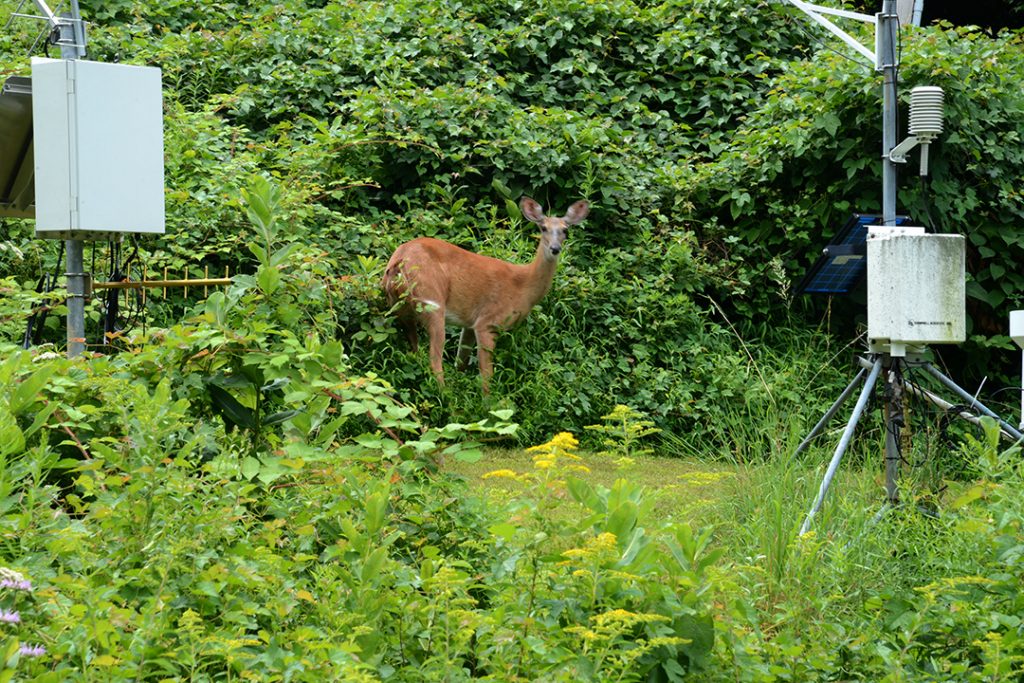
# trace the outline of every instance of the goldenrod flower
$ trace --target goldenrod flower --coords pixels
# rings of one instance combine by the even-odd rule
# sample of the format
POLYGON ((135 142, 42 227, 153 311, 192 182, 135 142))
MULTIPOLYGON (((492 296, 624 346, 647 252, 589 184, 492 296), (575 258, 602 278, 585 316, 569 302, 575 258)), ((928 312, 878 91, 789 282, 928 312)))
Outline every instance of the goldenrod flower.
POLYGON ((501 469, 489 472, 482 475, 481 479, 498 478, 515 478, 519 476, 515 471, 508 469, 501 469))
POLYGON ((635 613, 621 608, 612 610, 593 616, 592 620, 597 628, 607 630, 611 630, 616 626, 627 628, 639 623, 650 623, 658 621, 669 621, 669 618, 659 614, 639 613, 635 613))
POLYGON ((529 447, 527 452, 542 451, 551 451, 558 450, 567 451, 576 449, 579 445, 578 441, 571 432, 561 432, 556 435, 548 442, 542 445, 529 447))

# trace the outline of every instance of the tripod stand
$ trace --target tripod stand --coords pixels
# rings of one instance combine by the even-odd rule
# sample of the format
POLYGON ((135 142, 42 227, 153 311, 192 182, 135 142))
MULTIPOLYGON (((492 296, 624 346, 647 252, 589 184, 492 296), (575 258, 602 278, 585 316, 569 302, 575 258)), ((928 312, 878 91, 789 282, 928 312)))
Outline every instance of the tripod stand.
MULTIPOLYGON (((907 363, 917 364, 965 401, 969 407, 984 415, 997 420, 1004 435, 1016 440, 1022 439, 1022 434, 928 362, 915 359, 908 360, 888 353, 872 353, 866 358, 857 358, 861 369, 794 452, 794 456, 803 451, 836 414, 858 385, 863 381, 859 397, 829 464, 812 507, 800 529, 800 536, 807 532, 814 517, 820 509, 839 464, 852 439, 857 424, 867 405, 879 376, 885 370, 886 396, 885 414, 886 432, 886 492, 887 504, 895 505, 898 501, 898 479, 900 463, 899 441, 903 430, 903 397, 908 393, 924 398, 945 411, 955 407, 931 392, 903 378, 900 365, 907 363)), ((966 418, 977 421, 977 417, 961 411, 966 418)))

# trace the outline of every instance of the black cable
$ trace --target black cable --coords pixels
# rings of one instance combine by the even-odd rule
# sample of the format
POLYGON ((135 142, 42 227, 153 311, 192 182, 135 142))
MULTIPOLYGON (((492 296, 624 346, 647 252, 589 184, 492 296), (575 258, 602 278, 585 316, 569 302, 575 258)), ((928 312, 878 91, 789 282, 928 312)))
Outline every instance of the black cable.
MULTIPOLYGON (((45 304, 33 311, 26 324, 26 331, 22 341, 22 348, 27 349, 41 342, 42 332, 46 318, 50 309, 49 304, 45 304)), ((64 254, 63 245, 58 242, 58 258, 52 275, 48 277, 44 270, 36 287, 36 293, 48 293, 54 290, 59 279, 64 254)))
MULTIPOLYGON (((141 318, 143 326, 143 332, 145 335, 144 296, 145 288, 140 288, 134 291, 134 301, 135 305, 131 316, 126 324, 126 328, 133 328, 141 318)), ((137 259, 139 254, 140 242, 138 236, 133 234, 131 237, 134 247, 132 255, 129 258, 129 262, 137 259)), ((142 281, 145 277, 145 268, 136 264, 136 271, 139 275, 138 279, 142 281)))
MULTIPOLYGON (((928 454, 933 452, 932 432, 930 428, 931 422, 930 416, 934 411, 930 408, 931 402, 925 397, 913 404, 922 408, 912 412, 912 418, 920 412, 920 418, 917 422, 917 428, 911 433, 916 434, 924 433, 925 443, 922 449, 922 457, 915 463, 909 463, 915 467, 923 465, 928 454)), ((919 392, 924 392, 925 390, 918 378, 920 374, 917 365, 906 363, 906 383, 913 387, 919 392)))
POLYGON ((939 423, 939 430, 943 445, 950 450, 953 450, 957 445, 949 431, 950 426, 958 419, 966 419, 960 414, 970 411, 972 407, 966 404, 956 404, 951 406, 944 411, 939 423))
MULTIPOLYGON (((129 330, 135 326, 142 311, 142 290, 125 290, 124 295, 124 312, 120 314, 120 319, 118 323, 118 331, 129 330)), ((123 273, 122 281, 130 279, 130 272, 132 264, 137 258, 139 251, 139 242, 137 236, 133 234, 129 237, 132 241, 132 251, 120 266, 123 273)))
MULTIPOLYGON (((121 290, 112 287, 103 298, 104 340, 108 345, 118 334, 131 329, 136 325, 143 312, 142 291, 137 289, 134 294, 130 291, 124 291, 124 302, 121 301, 121 290)), ((108 244, 109 282, 123 282, 129 280, 131 264, 138 258, 140 246, 137 236, 131 235, 132 249, 128 257, 122 261, 123 246, 121 242, 112 240, 108 244)))
MULTIPOLYGON (((109 288, 103 299, 104 310, 103 319, 104 323, 103 334, 103 342, 109 345, 114 335, 122 329, 118 325, 118 321, 120 302, 120 291, 115 288, 109 288)), ((127 277, 120 271, 120 242, 112 239, 108 244, 109 282, 123 282, 127 277)))

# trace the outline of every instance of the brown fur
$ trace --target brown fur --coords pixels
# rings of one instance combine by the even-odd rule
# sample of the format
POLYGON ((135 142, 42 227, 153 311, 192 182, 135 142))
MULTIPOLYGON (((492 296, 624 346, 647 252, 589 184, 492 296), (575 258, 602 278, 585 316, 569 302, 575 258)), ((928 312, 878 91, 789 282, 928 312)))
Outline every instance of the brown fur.
POLYGON ((492 356, 495 333, 519 323, 550 289, 568 226, 581 222, 590 210, 587 202, 576 202, 563 217, 547 217, 535 201, 525 197, 520 203, 523 215, 543 228, 541 238, 533 263, 515 264, 473 253, 444 241, 426 237, 414 239, 399 246, 389 260, 382 284, 390 305, 405 301, 396 311, 399 325, 404 331, 414 351, 418 348, 417 323, 426 328, 430 339, 430 359, 432 369, 439 383, 444 383, 442 361, 446 322, 463 328, 459 352, 460 366, 468 360, 470 336, 476 336, 479 366, 485 395, 489 390, 489 379, 493 373, 492 356))

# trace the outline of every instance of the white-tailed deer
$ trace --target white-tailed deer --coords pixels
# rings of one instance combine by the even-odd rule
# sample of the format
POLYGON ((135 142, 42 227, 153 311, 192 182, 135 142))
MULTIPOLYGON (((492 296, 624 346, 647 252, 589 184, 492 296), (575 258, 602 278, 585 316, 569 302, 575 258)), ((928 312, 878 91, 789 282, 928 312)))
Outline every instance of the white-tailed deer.
POLYGON ((531 264, 515 264, 473 253, 438 239, 423 237, 406 242, 397 248, 388 262, 382 284, 390 305, 405 300, 395 314, 414 352, 418 349, 417 322, 426 328, 429 334, 431 367, 439 383, 444 384, 442 361, 446 322, 462 328, 458 358, 461 367, 467 365, 471 335, 476 337, 479 369, 485 394, 489 393, 489 381, 493 373, 492 358, 495 334, 520 322, 549 291, 569 227, 584 221, 590 208, 586 201, 575 202, 563 217, 546 217, 541 207, 534 199, 522 198, 520 207, 524 216, 541 227, 541 236, 534 260, 531 264))

